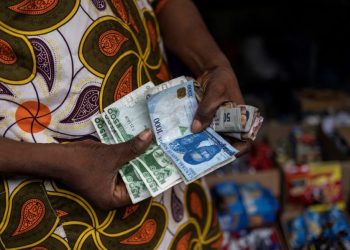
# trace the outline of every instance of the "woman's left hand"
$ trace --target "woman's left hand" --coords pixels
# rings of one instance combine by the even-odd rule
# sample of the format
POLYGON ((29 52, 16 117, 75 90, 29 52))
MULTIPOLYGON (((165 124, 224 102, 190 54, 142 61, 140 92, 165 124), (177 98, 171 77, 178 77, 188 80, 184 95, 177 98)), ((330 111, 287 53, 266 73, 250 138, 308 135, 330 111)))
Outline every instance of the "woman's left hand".
MULTIPOLYGON (((235 75, 231 67, 224 66, 222 67, 217 67, 202 74, 197 80, 204 91, 202 100, 199 103, 192 125, 192 132, 199 132, 208 127, 211 123, 218 108, 226 102, 233 102, 237 104, 245 104, 235 75)), ((227 141, 240 151, 239 156, 250 150, 251 142, 242 142, 233 138, 224 136, 227 141)))

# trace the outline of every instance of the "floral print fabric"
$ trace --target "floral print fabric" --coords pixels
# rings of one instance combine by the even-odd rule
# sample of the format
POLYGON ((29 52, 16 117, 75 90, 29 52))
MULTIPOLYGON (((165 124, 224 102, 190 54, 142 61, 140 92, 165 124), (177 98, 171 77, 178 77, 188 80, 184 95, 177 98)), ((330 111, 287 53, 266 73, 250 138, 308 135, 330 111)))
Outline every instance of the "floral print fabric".
MULTIPOLYGON (((1 0, 0 5, 1 12, 0 17, 0 134, 6 138, 34 143, 67 143, 87 139, 98 140, 89 118, 111 103, 150 80, 157 84, 170 79, 163 51, 157 20, 153 10, 159 10, 166 1, 121 0, 1 0)), ((42 180, 25 177, 8 178, 3 176, 0 182, 0 249, 155 249, 193 249, 199 247, 206 249, 215 249, 220 247, 221 235, 216 216, 205 187, 200 181, 186 186, 182 184, 153 199, 149 199, 137 204, 107 212, 96 209, 83 198, 52 180, 42 180)))

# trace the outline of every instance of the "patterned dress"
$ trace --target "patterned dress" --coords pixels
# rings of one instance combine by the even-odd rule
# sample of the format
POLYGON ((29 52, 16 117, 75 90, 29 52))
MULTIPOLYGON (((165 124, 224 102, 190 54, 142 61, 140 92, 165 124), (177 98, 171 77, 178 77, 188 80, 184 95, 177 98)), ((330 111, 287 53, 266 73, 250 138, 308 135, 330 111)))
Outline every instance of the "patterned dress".
MULTIPOLYGON (((159 83, 170 78, 165 60, 156 17, 154 12, 161 8, 166 1, 127 0, 0 0, 0 133, 3 137, 34 143, 68 143, 87 139, 98 140, 89 118, 105 107, 148 81, 159 83)), ((25 177, 9 178, 4 176, 0 178, 0 249, 31 249, 36 250, 59 249, 218 249, 221 244, 221 232, 205 185, 201 182, 196 182, 187 186, 180 184, 155 198, 146 200, 137 204, 107 212, 96 209, 83 198, 68 189, 61 184, 48 179, 44 180, 25 177)))

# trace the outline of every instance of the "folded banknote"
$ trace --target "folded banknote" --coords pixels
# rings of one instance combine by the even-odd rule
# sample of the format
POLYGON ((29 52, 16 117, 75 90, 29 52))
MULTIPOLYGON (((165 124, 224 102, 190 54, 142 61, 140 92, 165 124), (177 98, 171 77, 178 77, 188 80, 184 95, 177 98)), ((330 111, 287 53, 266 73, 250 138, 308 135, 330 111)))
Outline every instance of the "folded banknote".
MULTIPOLYGON (((212 123, 210 126, 217 132, 219 132, 231 137, 244 141, 250 140, 254 141, 259 130, 264 120, 259 111, 256 107, 249 105, 238 105, 232 102, 227 102, 220 106, 217 110, 212 123)), ((204 98, 204 90, 198 81, 194 81, 194 85, 197 99, 200 101, 204 98)))

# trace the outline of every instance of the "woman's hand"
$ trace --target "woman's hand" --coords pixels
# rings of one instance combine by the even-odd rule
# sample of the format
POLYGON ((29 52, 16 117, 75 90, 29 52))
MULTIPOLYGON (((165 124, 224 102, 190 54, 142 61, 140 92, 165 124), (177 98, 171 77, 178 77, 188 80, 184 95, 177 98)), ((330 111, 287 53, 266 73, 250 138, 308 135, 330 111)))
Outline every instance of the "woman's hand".
MULTIPOLYGON (((192 131, 197 132, 201 131, 210 125, 218 108, 226 102, 233 102, 237 104, 245 104, 239 88, 238 82, 232 69, 226 65, 221 67, 217 67, 202 74, 197 80, 204 91, 203 97, 200 102, 192 124, 192 131)), ((238 157, 249 151, 252 142, 243 142, 227 136, 222 136, 241 152, 239 152, 238 157)))
POLYGON ((127 205, 131 203, 131 201, 124 183, 118 174, 118 170, 126 163, 143 153, 148 147, 152 140, 152 134, 150 130, 145 130, 135 138, 125 143, 113 145, 107 145, 92 141, 89 141, 67 144, 66 147, 69 157, 69 167, 64 169, 63 173, 59 174, 62 182, 80 194, 85 198, 102 209, 108 210, 127 205))

